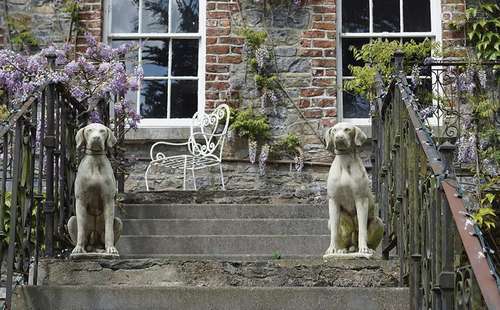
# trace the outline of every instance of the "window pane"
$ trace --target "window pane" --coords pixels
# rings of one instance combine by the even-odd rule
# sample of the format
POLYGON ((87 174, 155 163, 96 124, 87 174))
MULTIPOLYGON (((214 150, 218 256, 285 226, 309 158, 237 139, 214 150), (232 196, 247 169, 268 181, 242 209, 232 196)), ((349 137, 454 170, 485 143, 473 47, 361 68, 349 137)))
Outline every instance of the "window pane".
POLYGON ((403 3, 403 10, 404 32, 424 32, 431 31, 430 1, 431 0, 427 0, 411 1, 405 0, 403 3))
POLYGON ((173 40, 172 45, 172 76, 197 76, 198 68, 198 40, 173 40))
POLYGON ((370 107, 369 102, 360 96, 351 94, 344 91, 343 94, 343 118, 368 118, 369 116, 370 107))
POLYGON ((142 18, 142 33, 164 33, 168 32, 168 0, 145 0, 143 5, 142 18))
POLYGON ((155 81, 148 80, 144 80, 141 85, 140 108, 140 113, 143 118, 167 118, 167 80, 155 81))
POLYGON ((172 2, 172 16, 171 14, 172 22, 172 32, 183 33, 194 33, 198 32, 199 9, 199 5, 198 0, 177 0, 172 2))
POLYGON ((197 110, 197 103, 198 101, 197 90, 198 80, 172 80, 171 91, 171 118, 191 118, 197 110))
POLYGON ((369 15, 368 0, 349 0, 342 2, 342 32, 369 32, 369 15))
POLYGON ((111 32, 116 33, 134 33, 138 32, 138 6, 139 0, 112 0, 112 19, 111 32))
POLYGON ((169 48, 168 44, 168 40, 149 40, 144 42, 144 46, 142 48, 142 63, 144 72, 144 76, 168 76, 168 52, 169 48))
POLYGON ((353 46, 359 49, 365 44, 369 43, 370 39, 368 38, 347 38, 342 40, 342 58, 343 76, 350 76, 351 73, 348 67, 350 65, 354 65, 363 66, 363 61, 358 61, 354 59, 353 52, 349 47, 353 46))
MULTIPOLYGON (((133 70, 138 64, 138 51, 139 50, 135 49, 131 51, 130 51, 125 57, 126 70, 129 72, 133 72, 133 70)), ((139 42, 135 40, 128 40, 130 41, 124 40, 114 40, 110 43, 113 48, 117 48, 124 44, 128 44, 130 43, 135 44, 139 42)))
POLYGON ((373 0, 373 22, 374 32, 400 32, 400 17, 399 0, 373 0))

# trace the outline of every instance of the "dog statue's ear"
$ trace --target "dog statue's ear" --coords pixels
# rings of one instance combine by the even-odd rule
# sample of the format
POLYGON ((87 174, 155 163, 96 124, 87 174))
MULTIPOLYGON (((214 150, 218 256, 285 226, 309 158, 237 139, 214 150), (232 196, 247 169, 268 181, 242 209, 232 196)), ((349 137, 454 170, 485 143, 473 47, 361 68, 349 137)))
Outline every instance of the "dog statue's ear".
POLYGON ((358 147, 362 146, 365 141, 366 141, 367 137, 365 133, 359 128, 355 126, 355 133, 354 142, 357 147, 358 147))
POLYGON ((325 132, 325 135, 326 149, 332 151, 332 153, 335 149, 335 145, 333 137, 334 127, 330 128, 325 132))
POLYGON ((108 148, 112 148, 117 142, 117 140, 112 131, 110 130, 112 129, 107 128, 107 136, 106 143, 108 148))
POLYGON ((76 143, 76 145, 77 149, 78 149, 84 146, 86 142, 85 143, 84 129, 86 128, 83 128, 79 129, 75 137, 76 143))

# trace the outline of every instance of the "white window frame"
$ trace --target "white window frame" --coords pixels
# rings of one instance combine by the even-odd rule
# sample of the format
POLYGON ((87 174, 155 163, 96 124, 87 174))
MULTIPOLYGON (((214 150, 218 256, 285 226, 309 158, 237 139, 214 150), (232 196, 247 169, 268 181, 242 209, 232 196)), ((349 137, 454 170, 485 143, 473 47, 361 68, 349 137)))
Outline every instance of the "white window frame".
MULTIPOLYGON (((172 48, 172 39, 195 39, 199 41, 198 56, 198 72, 196 77, 174 77, 175 80, 198 80, 198 96, 197 111, 205 111, 205 77, 206 55, 206 0, 199 0, 199 12, 198 33, 170 33, 172 20, 171 16, 172 4, 172 0, 169 1, 169 18, 168 33, 141 33, 142 23, 142 5, 144 0, 139 0, 138 19, 139 28, 138 33, 112 33, 111 30, 112 17, 111 0, 103 0, 104 4, 103 42, 108 43, 112 40, 129 40, 152 39, 169 39, 169 54, 168 75, 159 77, 149 76, 144 80, 168 80, 172 78, 171 74, 172 48)), ((144 118, 138 124, 139 128, 188 127, 191 125, 192 118, 144 118)), ((168 117, 170 116, 171 104, 171 83, 168 83, 168 97, 167 102, 168 106, 167 111, 168 117)), ((137 111, 140 114, 140 91, 137 91, 136 103, 137 111)), ((142 60, 141 50, 140 48, 138 58, 142 60)))
POLYGON ((343 33, 342 28, 342 1, 350 1, 348 0, 336 0, 336 10, 337 14, 336 19, 337 28, 336 39, 336 52, 337 92, 337 122, 348 122, 363 126, 370 126, 371 122, 370 118, 343 118, 343 83, 345 79, 342 70, 343 66, 342 51, 342 40, 352 38, 385 38, 389 39, 429 37, 433 39, 441 44, 442 40, 441 9, 441 0, 430 0, 431 32, 404 32, 404 24, 403 1, 417 1, 415 0, 399 0, 400 12, 400 32, 373 32, 373 0, 368 0, 369 10, 369 32, 361 33, 343 33))

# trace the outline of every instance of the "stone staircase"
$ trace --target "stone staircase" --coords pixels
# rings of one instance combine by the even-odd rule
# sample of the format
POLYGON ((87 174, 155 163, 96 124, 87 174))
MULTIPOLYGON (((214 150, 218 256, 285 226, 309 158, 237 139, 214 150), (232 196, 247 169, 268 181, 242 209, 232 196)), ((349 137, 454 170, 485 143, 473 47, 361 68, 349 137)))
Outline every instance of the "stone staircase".
POLYGON ((263 191, 196 192, 172 192, 127 194, 117 211, 124 224, 124 231, 118 244, 121 260, 67 261, 46 259, 42 261, 39 270, 39 286, 19 287, 14 297, 15 309, 195 309, 212 310, 337 309, 409 309, 409 290, 398 286, 399 272, 397 260, 364 260, 325 262, 320 258, 330 242, 327 224, 328 212, 325 202, 294 197, 276 197, 263 191))

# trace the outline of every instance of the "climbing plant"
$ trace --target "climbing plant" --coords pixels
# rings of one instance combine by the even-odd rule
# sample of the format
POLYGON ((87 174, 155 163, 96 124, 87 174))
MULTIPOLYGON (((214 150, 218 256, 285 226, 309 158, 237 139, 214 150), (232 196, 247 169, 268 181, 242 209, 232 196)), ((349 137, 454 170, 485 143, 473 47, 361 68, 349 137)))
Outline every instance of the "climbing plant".
POLYGON ((466 11, 465 17, 452 23, 452 27, 457 30, 465 31, 468 46, 472 48, 473 52, 478 59, 489 60, 497 60, 500 56, 500 7, 497 3, 491 2, 487 2, 468 8, 466 11))
POLYGON ((437 44, 428 39, 424 40, 423 42, 417 43, 413 40, 403 43, 394 40, 390 41, 386 39, 378 39, 364 45, 361 48, 349 47, 354 56, 355 60, 363 62, 364 66, 358 66, 350 65, 349 68, 352 73, 353 79, 347 80, 344 84, 344 90, 355 94, 360 95, 370 101, 374 99, 375 95, 374 91, 377 72, 379 73, 385 85, 388 83, 395 71, 393 59, 397 50, 403 52, 405 58, 404 69, 408 76, 416 64, 421 64, 425 58, 431 55, 431 51, 437 47, 437 44))

